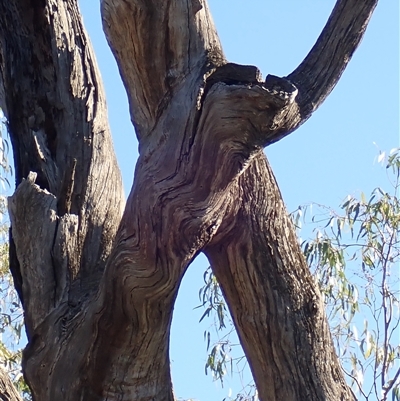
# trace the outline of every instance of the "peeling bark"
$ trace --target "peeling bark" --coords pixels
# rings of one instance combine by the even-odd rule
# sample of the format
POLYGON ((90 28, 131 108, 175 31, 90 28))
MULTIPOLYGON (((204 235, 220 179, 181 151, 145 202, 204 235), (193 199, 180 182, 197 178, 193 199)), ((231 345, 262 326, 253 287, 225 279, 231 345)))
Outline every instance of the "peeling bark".
POLYGON ((169 356, 169 335, 174 302, 184 272, 197 253, 205 251, 224 291, 262 400, 354 400, 345 382, 333 349, 320 295, 302 256, 276 184, 262 152, 263 148, 289 134, 305 121, 331 91, 361 39, 377 0, 367 0, 361 5, 355 0, 339 0, 319 40, 301 65, 286 78, 267 76, 264 82, 256 67, 227 63, 205 0, 102 0, 103 27, 127 89, 132 119, 141 146, 133 186, 122 215, 122 187, 109 133, 103 92, 91 47, 83 27, 75 0, 11 0, 0 3, 0 82, 4 87, 4 99, 0 99, 8 119, 16 166, 17 190, 10 200, 13 256, 11 262, 25 309, 29 343, 24 353, 23 368, 35 400, 142 400, 173 401, 169 356))

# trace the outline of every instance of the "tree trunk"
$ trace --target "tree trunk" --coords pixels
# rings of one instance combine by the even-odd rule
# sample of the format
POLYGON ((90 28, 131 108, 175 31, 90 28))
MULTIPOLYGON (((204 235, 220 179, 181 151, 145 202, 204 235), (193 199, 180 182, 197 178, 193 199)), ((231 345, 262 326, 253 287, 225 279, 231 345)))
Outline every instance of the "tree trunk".
POLYGON ((238 185, 232 193, 236 205, 230 212, 227 227, 222 227, 205 250, 215 274, 221 286, 251 368, 259 392, 264 400, 349 400, 353 397, 343 378, 334 350, 324 312, 324 306, 319 292, 305 262, 298 244, 291 221, 287 214, 276 182, 264 155, 260 155, 239 179, 238 185))
POLYGON ((286 136, 306 120, 331 91, 361 39, 377 0, 339 0, 316 45, 298 68, 286 78, 268 76, 263 82, 256 67, 227 64, 205 0, 102 0, 102 11, 105 33, 116 58, 127 91, 140 149, 134 183, 122 215, 122 187, 107 123, 104 97, 93 53, 79 15, 76 0, 11 0, 0 3, 0 83, 5 88, 0 103, 8 119, 16 167, 17 188, 9 203, 12 226, 11 267, 24 306, 29 344, 24 354, 23 369, 35 400, 97 400, 174 401, 170 375, 169 336, 173 306, 184 271, 199 252, 205 251, 222 286, 262 400, 352 400, 333 349, 320 295, 302 256, 276 184, 261 149, 286 136))

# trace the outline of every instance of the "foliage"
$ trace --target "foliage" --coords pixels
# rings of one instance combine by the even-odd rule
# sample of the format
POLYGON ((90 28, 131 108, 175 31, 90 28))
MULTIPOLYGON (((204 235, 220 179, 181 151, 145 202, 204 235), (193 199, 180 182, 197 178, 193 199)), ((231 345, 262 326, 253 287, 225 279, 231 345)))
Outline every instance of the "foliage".
MULTIPOLYGON (((226 312, 227 312, 226 305, 217 281, 210 268, 205 271, 203 278, 206 285, 199 290, 199 297, 202 302, 197 308, 204 306, 206 306, 205 311, 201 317, 200 322, 207 316, 208 318, 212 313, 216 317, 215 322, 218 332, 226 328, 225 322, 226 312)), ((211 332, 207 330, 204 333, 204 338, 207 343, 207 350, 209 353, 205 367, 205 372, 207 375, 210 370, 215 380, 220 380, 223 384, 223 378, 226 373, 226 365, 230 362, 232 365, 232 361, 230 357, 231 350, 231 346, 228 340, 221 339, 212 346, 210 351, 211 332)))
MULTIPOLYGON (((247 367, 247 360, 243 355, 241 346, 237 338, 233 339, 236 333, 230 316, 227 312, 227 307, 220 287, 210 267, 203 274, 204 285, 199 292, 199 297, 201 304, 195 309, 203 307, 206 309, 200 318, 200 322, 206 317, 213 317, 213 323, 209 329, 204 331, 204 339, 206 342, 208 355, 205 366, 205 371, 206 375, 210 372, 212 376, 213 380, 219 380, 222 386, 224 385, 224 378, 228 372, 232 375, 237 375, 242 384, 242 391, 236 396, 235 401, 258 401, 257 391, 253 382, 247 383, 245 379, 245 371, 247 367), (213 335, 217 335, 217 340, 211 342, 213 335), (210 328, 214 328, 213 334, 210 328)), ((230 396, 222 401, 227 401, 232 399, 230 396)))
MULTIPOLYGON (((327 314, 339 358, 351 385, 359 400, 400 401, 400 282, 399 273, 400 251, 400 200, 399 196, 400 178, 400 149, 393 149, 387 157, 383 152, 378 157, 378 162, 385 162, 391 189, 387 192, 377 187, 368 199, 362 192, 359 197, 348 196, 340 207, 340 214, 327 207, 315 204, 299 207, 292 217, 299 230, 302 222, 309 231, 313 226, 314 239, 302 242, 302 250, 319 286, 325 301, 327 314), (306 218, 307 214, 312 216, 309 222, 306 218)), ((200 291, 200 298, 206 310, 201 319, 215 311, 217 333, 223 330, 227 320, 230 330, 224 337, 223 349, 219 338, 210 349, 210 332, 205 333, 209 355, 205 370, 211 370, 214 378, 222 382, 228 362, 232 367, 232 360, 229 353, 231 346, 229 338, 233 325, 225 313, 226 307, 216 280, 209 268, 205 275, 205 285, 200 291)), ((255 391, 246 391, 236 397, 234 401, 257 400, 255 391)))
POLYGON ((12 277, 9 270, 8 257, 8 236, 9 224, 7 220, 7 201, 4 193, 6 186, 10 186, 7 176, 11 175, 12 171, 7 158, 9 148, 7 139, 5 133, 5 122, 0 109, 0 180, 3 190, 0 194, 0 361, 9 373, 15 386, 21 393, 26 401, 30 399, 30 392, 23 378, 20 365, 21 363, 22 350, 19 346, 23 335, 24 324, 22 307, 18 296, 15 290, 12 277))
POLYGON ((400 260, 400 201, 398 194, 400 183, 400 150, 394 148, 386 159, 383 152, 377 160, 386 161, 392 191, 387 192, 380 188, 376 188, 368 199, 362 192, 359 197, 348 196, 341 206, 342 212, 338 214, 331 210, 323 214, 322 220, 314 215, 313 220, 320 224, 328 217, 323 230, 318 230, 314 241, 302 243, 306 258, 319 283, 325 298, 328 316, 339 357, 352 386, 359 398, 382 400, 399 400, 400 378, 400 337, 399 316, 400 284, 398 267, 400 260))

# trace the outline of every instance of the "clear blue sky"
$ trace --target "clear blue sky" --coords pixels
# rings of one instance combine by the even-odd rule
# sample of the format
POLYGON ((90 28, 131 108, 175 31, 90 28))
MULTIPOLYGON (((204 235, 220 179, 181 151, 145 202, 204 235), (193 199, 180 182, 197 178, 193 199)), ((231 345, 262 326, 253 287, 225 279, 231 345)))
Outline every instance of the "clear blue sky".
MULTIPOLYGON (((292 212, 298 205, 312 201, 336 207, 346 195, 362 190, 367 193, 377 186, 384 184, 382 167, 374 162, 379 150, 388 150, 399 145, 399 0, 381 0, 373 16, 364 39, 334 91, 309 121, 294 133, 266 150, 288 208, 292 212)), ((263 74, 287 75, 300 63, 313 44, 326 21, 336 1, 330 0, 252 0, 210 0, 210 6, 227 56, 230 61, 258 66, 263 74)), ((175 392, 178 398, 206 401, 220 401, 227 396, 230 386, 234 394, 242 388, 238 378, 228 379, 223 389, 203 373, 206 355, 202 332, 213 323, 197 324, 202 311, 192 309, 199 304, 198 295, 203 273, 208 264, 204 257, 200 257, 189 269, 181 288, 174 314, 171 347, 172 368, 175 392)), ((126 96, 115 63, 102 33, 97 0, 81 0, 81 10, 95 49, 106 90, 109 109, 110 122, 116 150, 123 176, 126 194, 130 191, 137 154, 137 143, 130 120, 126 96)))

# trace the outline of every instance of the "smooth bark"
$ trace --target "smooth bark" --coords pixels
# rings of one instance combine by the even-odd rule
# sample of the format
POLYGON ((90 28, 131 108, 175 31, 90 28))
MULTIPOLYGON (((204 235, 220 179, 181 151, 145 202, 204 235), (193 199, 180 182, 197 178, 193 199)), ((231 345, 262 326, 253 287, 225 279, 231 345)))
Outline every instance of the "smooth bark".
POLYGON ((24 372, 36 400, 173 400, 168 347, 173 306, 184 271, 199 252, 205 251, 223 288, 262 400, 353 400, 334 353, 320 297, 302 256, 276 184, 261 149, 285 136, 305 121, 331 91, 361 39, 377 0, 339 0, 321 37, 302 64, 285 79, 268 75, 264 83, 256 67, 227 64, 205 0, 102 0, 103 27, 117 61, 126 88, 140 148, 134 183, 122 215, 122 189, 106 118, 105 101, 91 47, 83 27, 75 0, 11 0, 0 3, 0 82, 4 87, 4 97, 0 101, 8 119, 16 166, 17 189, 10 201, 12 228, 12 269, 25 309, 29 343, 24 355, 24 372))

